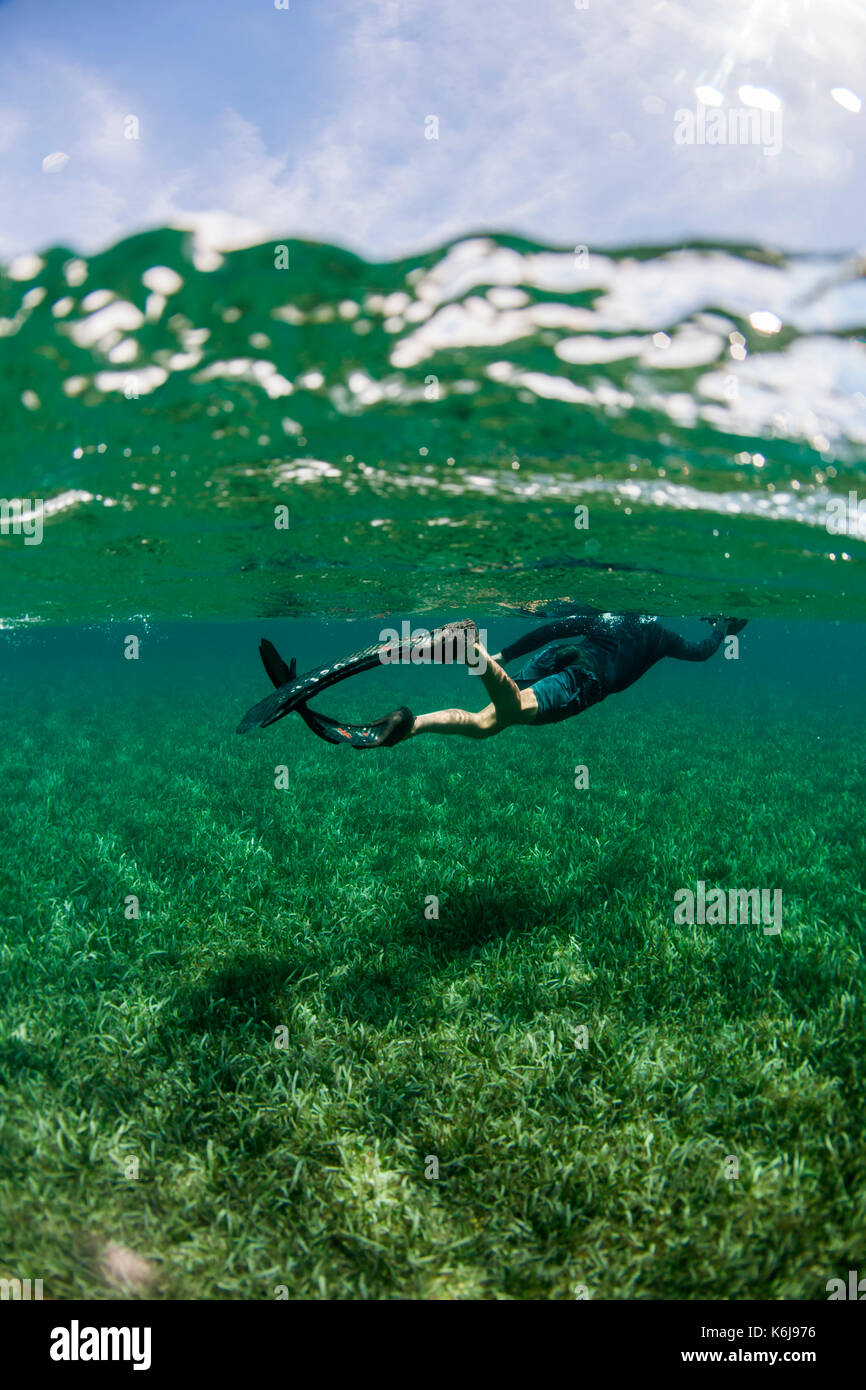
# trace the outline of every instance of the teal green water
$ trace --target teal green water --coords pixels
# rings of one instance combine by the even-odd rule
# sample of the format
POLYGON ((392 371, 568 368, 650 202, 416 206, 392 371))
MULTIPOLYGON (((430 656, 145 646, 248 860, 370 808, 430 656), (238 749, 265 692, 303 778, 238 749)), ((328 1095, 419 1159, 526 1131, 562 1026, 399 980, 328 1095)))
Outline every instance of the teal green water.
MULTIPOLYGON (((206 260, 178 232, 145 233, 86 260, 62 248, 11 265, 0 279, 0 500, 0 702, 5 730, 0 767, 0 1277, 44 1278, 47 1297, 302 1298, 557 1298, 814 1298, 861 1261, 866 1165, 863 699, 864 677, 864 279, 844 258, 792 257, 747 247, 640 248, 588 255, 487 234, 393 264, 368 264, 337 248, 291 241, 206 260), (576 603, 660 613, 691 637, 707 612, 748 617, 738 652, 699 665, 663 661, 632 688, 556 728, 514 729, 487 743, 430 738, 359 754, 318 741, 295 716, 244 740, 232 730, 269 687, 255 648, 264 635, 303 671, 368 645, 389 629, 475 617, 492 651, 576 603), (781 894, 783 928, 674 922, 674 894, 698 885, 781 894)), ((416 711, 487 703, 477 679, 461 670, 402 667, 374 670, 317 700, 326 713, 365 723, 404 702, 416 711)))
POLYGON ((857 263, 732 246, 555 250, 507 236, 475 236, 398 262, 371 264, 333 246, 287 240, 204 260, 182 233, 163 229, 136 236, 86 260, 62 248, 17 261, 0 278, 0 408, 4 422, 0 498, 45 507, 43 544, 27 546, 8 526, 0 537, 3 580, 0 617, 5 624, 144 618, 369 617, 398 610, 514 612, 562 600, 697 616, 709 610, 792 617, 864 618, 862 497, 866 443, 866 286, 857 263))

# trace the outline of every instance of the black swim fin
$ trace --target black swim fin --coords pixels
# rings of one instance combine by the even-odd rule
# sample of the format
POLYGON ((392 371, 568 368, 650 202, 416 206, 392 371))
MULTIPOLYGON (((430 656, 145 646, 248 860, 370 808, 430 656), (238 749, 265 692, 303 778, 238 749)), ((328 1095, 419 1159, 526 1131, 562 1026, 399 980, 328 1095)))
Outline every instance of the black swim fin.
POLYGON ((361 651, 351 654, 333 665, 318 668, 282 682, 272 693, 248 711, 237 728, 237 733, 244 733, 254 728, 267 726, 285 716, 308 699, 340 680, 374 667, 380 663, 382 653, 390 644, 377 643, 361 651))
MULTIPOLYGON (((446 625, 425 636, 388 642, 377 642, 330 665, 318 667, 298 677, 291 674, 268 696, 248 711, 237 728, 238 734, 272 724, 335 683, 381 664, 410 660, 413 652, 421 654, 435 663, 451 660, 456 654, 459 636, 474 633, 474 624, 467 620, 446 625)), ((269 676, 282 675, 284 664, 272 644, 263 642, 260 651, 269 676)))
POLYGON ((274 646, 269 640, 263 638, 260 642, 259 650, 264 667, 274 686, 279 687, 296 678, 296 660, 293 656, 290 667, 287 665, 274 646))
MULTIPOLYGON (((366 725, 356 725, 310 710, 304 702, 295 709, 311 730, 324 740, 334 744, 346 743, 357 749, 392 745, 404 738, 414 722, 413 713, 404 707, 379 720, 366 725)), ((295 657, 288 667, 268 638, 260 641, 260 652, 265 670, 276 688, 295 678, 296 666, 295 657)))
POLYGON ((414 723, 414 714, 406 707, 401 707, 380 719, 363 725, 338 720, 309 709, 305 703, 295 707, 310 729, 324 740, 334 744, 345 744, 358 750, 395 745, 407 737, 414 723))

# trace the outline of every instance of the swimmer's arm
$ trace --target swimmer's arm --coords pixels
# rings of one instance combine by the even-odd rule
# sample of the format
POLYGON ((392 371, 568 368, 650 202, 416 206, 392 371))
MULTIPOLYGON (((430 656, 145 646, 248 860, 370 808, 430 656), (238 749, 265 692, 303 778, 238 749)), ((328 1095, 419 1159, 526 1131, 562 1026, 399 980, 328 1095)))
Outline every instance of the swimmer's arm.
POLYGON ((696 662, 708 660, 718 649, 726 635, 723 623, 712 620, 714 631, 710 636, 698 642, 692 642, 665 628, 666 641, 664 655, 677 659, 696 662))
POLYGON ((535 629, 507 645, 493 658, 505 665, 515 659, 550 643, 568 637, 587 635, 598 622, 598 615, 594 613, 587 615, 573 615, 563 619, 556 620, 535 629))

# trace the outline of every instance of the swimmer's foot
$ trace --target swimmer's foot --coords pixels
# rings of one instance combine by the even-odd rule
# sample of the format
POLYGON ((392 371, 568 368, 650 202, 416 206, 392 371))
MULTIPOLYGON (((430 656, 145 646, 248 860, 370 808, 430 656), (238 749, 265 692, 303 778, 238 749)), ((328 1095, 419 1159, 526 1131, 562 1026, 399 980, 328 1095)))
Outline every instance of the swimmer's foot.
POLYGON ((423 642, 416 650, 419 656, 436 664, 450 664, 456 662, 466 662, 474 655, 478 634, 477 626, 471 618, 453 622, 435 630, 427 641, 423 642))
POLYGON ((369 733, 365 733, 365 741, 352 743, 358 749, 395 746, 409 736, 415 723, 415 715, 406 707, 401 707, 373 725, 369 727, 369 733))

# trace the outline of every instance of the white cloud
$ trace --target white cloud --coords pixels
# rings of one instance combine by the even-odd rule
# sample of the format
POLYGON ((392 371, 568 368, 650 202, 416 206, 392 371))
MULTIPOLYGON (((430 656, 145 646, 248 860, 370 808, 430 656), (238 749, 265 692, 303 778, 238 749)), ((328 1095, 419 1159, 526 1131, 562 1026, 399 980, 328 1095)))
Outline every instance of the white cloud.
MULTIPOLYGON (((7 214, 0 247, 3 256, 62 240, 90 252, 128 232, 168 222, 199 223, 203 238, 231 245, 267 236, 306 235, 343 243, 378 258, 428 246, 473 229, 511 229, 565 245, 661 242, 696 234, 816 248, 857 244, 864 202, 850 175, 866 129, 829 96, 845 82, 856 88, 865 45, 843 0, 826 0, 819 17, 803 0, 791 0, 789 20, 776 7, 740 0, 715 8, 682 1, 649 7, 638 0, 577 10, 565 0, 392 1, 375 6, 347 7, 326 34, 338 34, 336 46, 269 54, 274 32, 263 26, 242 56, 249 85, 241 103, 237 81, 213 119, 162 105, 159 72, 143 69, 140 88, 150 94, 145 110, 106 73, 41 53, 30 53, 9 111, 0 113, 0 145, 7 153, 0 193, 7 214), (719 92, 723 106, 739 105, 738 91, 771 90, 783 104, 784 137, 781 155, 771 160, 756 146, 674 145, 674 111, 697 105, 696 89, 719 92), (268 63, 317 64, 318 117, 291 106, 272 110, 257 97, 257 74, 268 63), (45 179, 39 163, 47 152, 61 149, 71 157, 60 179, 45 179), (142 122, 139 141, 124 138, 124 119, 132 114, 142 122), (439 118, 439 140, 423 138, 428 115, 439 118)), ((195 54, 159 53, 161 65, 193 63, 195 54)))

